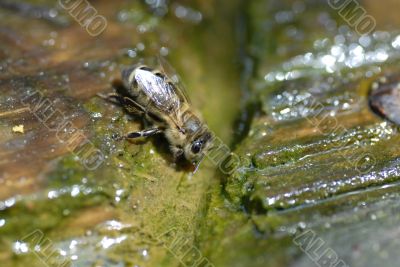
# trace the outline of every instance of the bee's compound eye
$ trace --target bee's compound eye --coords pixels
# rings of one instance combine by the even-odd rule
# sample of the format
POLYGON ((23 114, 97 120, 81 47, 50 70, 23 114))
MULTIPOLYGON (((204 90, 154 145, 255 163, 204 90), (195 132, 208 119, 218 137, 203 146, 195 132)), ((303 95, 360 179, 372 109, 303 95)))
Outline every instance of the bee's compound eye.
POLYGON ((201 150, 202 146, 202 142, 198 141, 195 141, 192 146, 191 149, 191 150, 194 154, 198 154, 201 150))

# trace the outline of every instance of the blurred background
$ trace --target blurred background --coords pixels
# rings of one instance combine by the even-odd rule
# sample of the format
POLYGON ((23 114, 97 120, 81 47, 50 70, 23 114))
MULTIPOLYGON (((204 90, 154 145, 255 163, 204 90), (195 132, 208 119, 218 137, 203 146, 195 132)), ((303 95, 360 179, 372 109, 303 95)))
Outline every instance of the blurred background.
POLYGON ((400 223, 400 158, 398 125, 400 121, 400 35, 399 0, 345 0, 127 0, 67 1, 33 0, 21 1, 0 0, 0 266, 194 266, 343 267, 398 266, 400 223), (205 160, 196 174, 185 171, 173 162, 166 141, 161 137, 130 141, 117 141, 113 136, 142 128, 140 119, 128 115, 121 108, 96 97, 97 93, 113 92, 112 81, 119 79, 122 68, 158 56, 166 58, 180 76, 194 107, 199 110, 221 143, 222 155, 218 160, 205 160), (239 159, 228 174, 224 170, 230 155, 239 159))

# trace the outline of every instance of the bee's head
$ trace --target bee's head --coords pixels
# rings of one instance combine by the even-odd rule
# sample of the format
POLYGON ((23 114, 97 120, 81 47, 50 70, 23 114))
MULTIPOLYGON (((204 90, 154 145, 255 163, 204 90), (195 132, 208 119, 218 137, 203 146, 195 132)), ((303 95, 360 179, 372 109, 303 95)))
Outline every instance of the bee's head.
POLYGON ((212 137, 211 133, 207 131, 205 131, 200 135, 195 138, 184 147, 184 155, 186 159, 192 163, 197 164, 203 158, 205 154, 208 150, 210 146, 212 137))

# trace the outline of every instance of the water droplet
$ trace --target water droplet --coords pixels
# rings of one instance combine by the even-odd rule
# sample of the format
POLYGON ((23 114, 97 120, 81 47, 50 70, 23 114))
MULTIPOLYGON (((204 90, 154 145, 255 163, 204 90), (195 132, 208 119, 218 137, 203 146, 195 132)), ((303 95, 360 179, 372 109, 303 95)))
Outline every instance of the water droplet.
POLYGON ((24 242, 16 241, 13 246, 13 249, 16 254, 23 254, 28 252, 29 250, 28 244, 24 242))

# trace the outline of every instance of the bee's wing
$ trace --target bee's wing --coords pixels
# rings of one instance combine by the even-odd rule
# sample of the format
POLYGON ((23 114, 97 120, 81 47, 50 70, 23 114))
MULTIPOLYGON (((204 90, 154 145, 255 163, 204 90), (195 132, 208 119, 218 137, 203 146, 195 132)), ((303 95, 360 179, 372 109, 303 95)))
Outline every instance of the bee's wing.
POLYGON ((168 80, 170 79, 162 74, 158 75, 157 74, 147 70, 137 70, 136 72, 135 79, 145 94, 149 97, 151 105, 163 114, 168 116, 175 124, 177 128, 181 129, 180 120, 180 115, 183 110, 184 105, 187 104, 186 99, 183 95, 181 95, 179 90, 173 83, 168 80))
POLYGON ((158 55, 157 59, 160 66, 160 70, 167 75, 176 88, 176 92, 185 103, 190 104, 191 104, 190 98, 189 98, 182 80, 170 63, 163 57, 160 55, 158 55))

